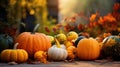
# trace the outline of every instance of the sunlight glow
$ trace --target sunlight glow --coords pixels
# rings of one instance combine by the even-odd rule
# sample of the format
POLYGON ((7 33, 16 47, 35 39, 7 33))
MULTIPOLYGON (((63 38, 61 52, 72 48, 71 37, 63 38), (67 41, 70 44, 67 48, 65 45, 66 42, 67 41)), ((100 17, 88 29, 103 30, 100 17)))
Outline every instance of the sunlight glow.
POLYGON ((59 0, 59 16, 65 17, 69 17, 74 14, 76 13, 83 12, 90 15, 92 12, 100 11, 103 15, 111 11, 113 9, 111 8, 114 2, 112 1, 114 0, 59 0))

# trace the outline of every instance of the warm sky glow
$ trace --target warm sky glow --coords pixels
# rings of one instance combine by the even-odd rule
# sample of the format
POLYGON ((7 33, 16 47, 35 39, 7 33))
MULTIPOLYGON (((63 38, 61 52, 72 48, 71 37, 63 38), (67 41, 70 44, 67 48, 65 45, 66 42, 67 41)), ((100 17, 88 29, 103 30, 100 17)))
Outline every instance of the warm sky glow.
POLYGON ((77 2, 76 0, 59 0, 59 2, 60 6, 59 4, 60 13, 64 15, 68 16, 74 13, 73 10, 74 9, 76 5, 74 5, 78 3, 77 2), (69 11, 69 15, 68 13, 69 11))
POLYGON ((113 8, 111 8, 111 4, 113 4, 113 0, 59 0, 59 11, 60 9, 59 13, 61 13, 59 15, 63 17, 63 18, 69 16, 70 16, 76 13, 80 12, 84 12, 90 14, 92 12, 100 11, 101 12, 105 12, 101 14, 109 13, 107 12, 109 11, 113 8))

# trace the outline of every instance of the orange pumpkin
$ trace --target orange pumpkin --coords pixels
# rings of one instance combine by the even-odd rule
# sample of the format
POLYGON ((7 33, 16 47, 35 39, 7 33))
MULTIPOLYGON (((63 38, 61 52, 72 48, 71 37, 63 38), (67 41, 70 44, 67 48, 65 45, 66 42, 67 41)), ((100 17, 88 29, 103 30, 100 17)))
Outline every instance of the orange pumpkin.
POLYGON ((27 61, 28 59, 28 54, 25 50, 21 49, 16 49, 16 47, 20 44, 16 43, 14 46, 14 49, 6 49, 1 52, 1 56, 0 56, 2 61, 5 62, 13 62, 22 63, 27 61))
POLYGON ((68 59, 73 60, 76 58, 76 47, 74 46, 69 46, 67 49, 68 55, 68 59))
POLYGON ((47 36, 45 34, 41 33, 33 33, 33 34, 30 32, 25 32, 21 33, 16 39, 15 42, 19 43, 20 44, 16 47, 20 49, 25 49, 28 53, 30 57, 32 57, 36 51, 42 50, 43 51, 47 51, 49 47, 50 48, 51 47, 51 43, 47 36))
POLYGON ((47 53, 43 51, 37 51, 34 55, 34 59, 37 61, 39 61, 43 63, 47 63, 47 53))
POLYGON ((81 40, 80 40, 77 46, 77 55, 79 59, 84 60, 94 60, 98 58, 100 54, 100 48, 99 44, 95 39, 91 38, 85 38, 81 40))
MULTIPOLYGON (((15 42, 19 43, 20 44, 16 47, 19 49, 23 49, 27 51, 29 55, 30 58, 33 58, 34 57, 34 53, 40 50, 42 51, 46 51, 51 47, 51 43, 48 37, 46 37, 48 36, 42 33, 32 32, 24 32, 22 33, 16 37, 15 42)), ((36 27, 35 28, 36 30, 36 27)))

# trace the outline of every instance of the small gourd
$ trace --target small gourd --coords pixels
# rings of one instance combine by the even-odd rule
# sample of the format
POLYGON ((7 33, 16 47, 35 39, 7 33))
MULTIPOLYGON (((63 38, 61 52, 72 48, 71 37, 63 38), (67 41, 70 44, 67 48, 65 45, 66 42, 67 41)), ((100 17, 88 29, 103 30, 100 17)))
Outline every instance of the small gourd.
POLYGON ((57 46, 52 46, 52 47, 48 49, 48 58, 51 60, 59 61, 64 60, 66 59, 68 55, 67 50, 63 47, 61 47, 61 46, 57 39, 55 37, 56 45, 57 46))
POLYGON ((74 45, 73 42, 69 41, 65 41, 64 44, 66 47, 67 49, 69 46, 73 46, 74 45))
POLYGON ((55 38, 60 42, 58 43, 62 43, 67 40, 67 38, 65 34, 61 33, 60 33, 56 35, 55 34, 55 38))
POLYGON ((76 40, 78 38, 78 34, 74 31, 71 31, 67 33, 67 40, 69 41, 76 40))
POLYGON ((27 61, 28 59, 28 53, 23 49, 16 49, 16 48, 18 44, 17 42, 14 47, 14 49, 6 49, 1 52, 1 60, 5 62, 13 62, 13 61, 18 63, 22 63, 27 61))
POLYGON ((13 38, 6 34, 0 34, 0 52, 5 49, 12 49, 14 44, 13 43, 13 38))
POLYGON ((43 51, 37 51, 34 55, 34 59, 37 61, 39 61, 43 63, 47 63, 48 62, 47 59, 47 53, 43 51))
POLYGON ((74 46, 70 46, 67 48, 68 56, 69 61, 70 60, 74 60, 75 59, 77 55, 76 54, 76 47, 74 46))

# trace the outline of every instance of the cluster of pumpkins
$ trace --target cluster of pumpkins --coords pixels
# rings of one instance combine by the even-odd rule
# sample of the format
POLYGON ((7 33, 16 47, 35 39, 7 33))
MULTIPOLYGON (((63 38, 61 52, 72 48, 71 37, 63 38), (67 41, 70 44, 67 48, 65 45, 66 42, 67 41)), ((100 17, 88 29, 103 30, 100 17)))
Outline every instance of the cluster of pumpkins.
POLYGON ((73 60, 77 58, 77 59, 84 60, 95 60, 99 58, 102 54, 102 57, 107 57, 111 56, 116 58, 113 59, 119 59, 120 55, 120 36, 115 36, 111 35, 111 36, 105 38, 102 42, 98 42, 95 38, 83 36, 84 35, 79 36, 76 32, 72 31, 71 31, 66 34, 66 35, 62 33, 59 34, 54 36, 55 37, 48 35, 43 34, 45 33, 29 32, 24 32, 18 35, 14 41, 10 36, 9 36, 5 34, 1 34, 0 37, 0 61, 9 62, 14 61, 20 63, 25 62, 29 59, 28 58, 34 59, 38 61, 40 61, 44 63, 47 63, 47 60, 60 61, 68 59, 72 59, 73 60))

